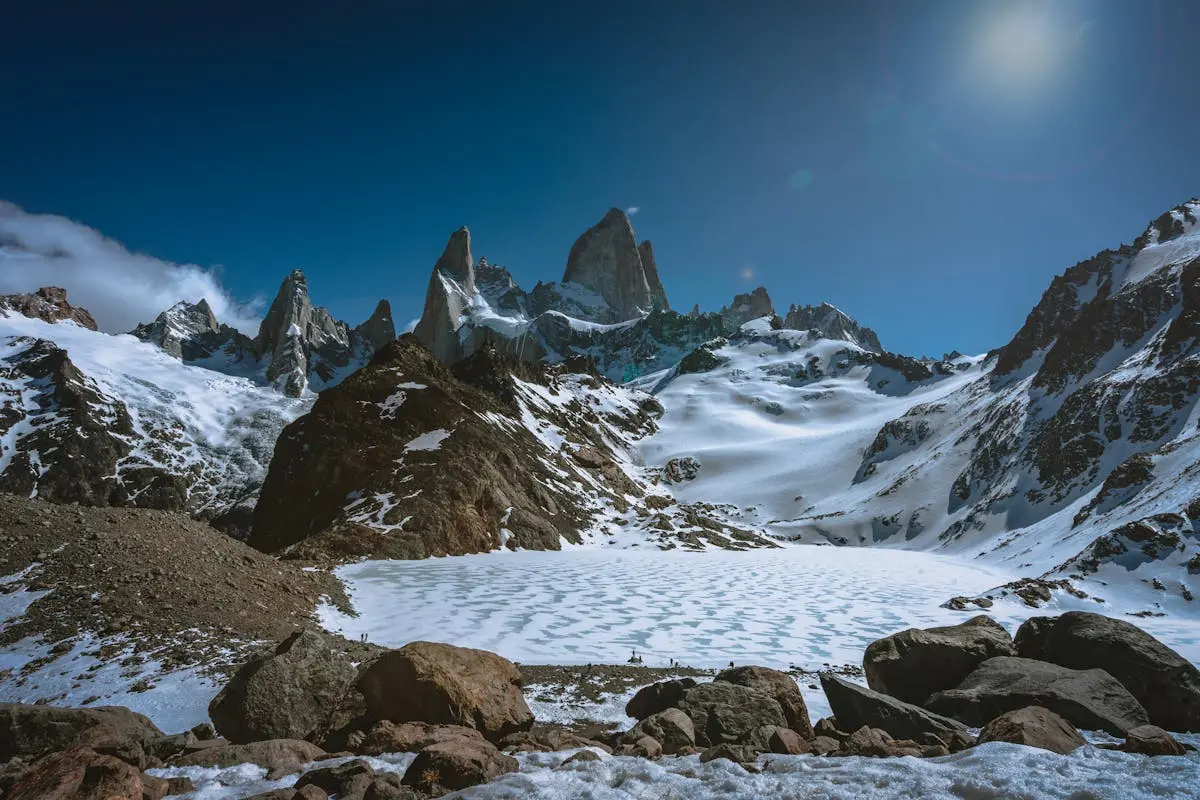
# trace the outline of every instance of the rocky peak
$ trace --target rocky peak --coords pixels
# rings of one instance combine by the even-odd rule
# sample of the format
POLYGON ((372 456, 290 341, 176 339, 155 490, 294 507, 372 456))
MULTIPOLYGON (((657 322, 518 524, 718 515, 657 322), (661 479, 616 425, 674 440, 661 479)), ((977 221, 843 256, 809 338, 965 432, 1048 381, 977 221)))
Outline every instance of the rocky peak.
POLYGON ((1162 244, 1178 238, 1195 228, 1200 210, 1200 199, 1195 198, 1164 213, 1150 223, 1145 232, 1135 240, 1134 246, 1137 250, 1149 245, 1162 244))
POLYGON ((665 290, 658 273, 652 245, 649 240, 644 240, 638 248, 650 291, 653 308, 661 310, 671 310, 665 290))
POLYGON ((823 338, 847 341, 858 345, 865 350, 877 353, 884 352, 878 337, 872 329, 863 326, 830 303, 823 303, 818 306, 801 306, 791 305, 783 323, 784 328, 809 331, 817 331, 823 338))
POLYGON ((775 314, 773 305, 765 287, 759 286, 750 293, 736 294, 730 306, 723 308, 719 313, 727 326, 735 329, 746 322, 766 316, 775 314))
POLYGON ((615 311, 619 320, 631 319, 651 309, 653 305, 651 289, 630 220, 624 211, 613 207, 601 221, 583 234, 571 248, 563 278, 563 283, 575 283, 599 295, 615 311))
POLYGON ((234 329, 220 325, 207 301, 202 299, 197 303, 180 302, 158 315, 153 322, 140 324, 129 333, 140 339, 157 345, 174 357, 189 360, 202 358, 210 354, 219 344, 217 339, 241 337, 234 329))
POLYGON ((370 317, 354 329, 353 335, 359 337, 370 346, 372 352, 379 350, 385 345, 396 338, 396 334, 389 302, 385 299, 381 299, 370 317))
POLYGON ((306 276, 299 270, 294 270, 283 281, 254 341, 255 349, 259 356, 268 358, 266 379, 290 396, 299 396, 307 386, 307 358, 304 345, 311 332, 314 315, 314 309, 309 296, 306 276))
POLYGON ((451 235, 443 254, 434 265, 421 318, 412 333, 443 363, 452 364, 460 357, 462 349, 458 333, 470 308, 476 288, 476 278, 471 254, 469 230, 464 226, 451 235))
POLYGON ((467 227, 463 226, 452 234, 442 255, 435 266, 435 270, 455 281, 468 297, 475 293, 475 278, 474 263, 472 259, 470 233, 467 227))
POLYGON ((92 316, 85 309, 73 306, 67 300, 66 289, 50 286, 38 289, 35 293, 25 294, 0 295, 0 312, 13 311, 22 315, 52 323, 69 320, 91 330, 98 330, 98 326, 92 316))

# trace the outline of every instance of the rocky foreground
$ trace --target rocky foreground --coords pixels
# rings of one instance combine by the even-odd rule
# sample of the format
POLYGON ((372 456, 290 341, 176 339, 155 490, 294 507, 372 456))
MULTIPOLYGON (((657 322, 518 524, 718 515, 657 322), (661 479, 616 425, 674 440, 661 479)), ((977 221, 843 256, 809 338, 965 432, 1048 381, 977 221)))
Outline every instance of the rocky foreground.
POLYGON ((1065 755, 1088 744, 1079 729, 1111 733, 1114 743, 1094 745, 1140 756, 1188 756, 1189 747, 1167 731, 1200 732, 1200 669, 1127 621, 1073 611, 1061 616, 1029 619, 1013 636, 984 615, 950 627, 906 630, 873 643, 864 654, 865 687, 828 672, 819 677, 833 715, 813 722, 794 676, 760 666, 732 666, 709 679, 673 678, 641 688, 624 709, 637 722, 627 730, 583 729, 537 722, 526 701, 519 668, 496 654, 430 642, 412 642, 399 649, 368 648, 353 654, 329 634, 302 629, 241 667, 209 706, 213 725, 167 735, 142 716, 118 707, 79 709, 9 704, 0 707, 0 793, 12 800, 121 797, 154 800, 195 789, 186 767, 224 769, 252 763, 282 786, 253 796, 261 800, 371 800, 436 797, 493 781, 520 768, 517 754, 554 753, 562 770, 616 756, 653 761, 697 756, 700 765, 721 760, 741 765, 747 777, 767 768, 761 756, 945 758, 996 741, 1065 755), (381 758, 409 752, 403 771, 377 770, 381 758))

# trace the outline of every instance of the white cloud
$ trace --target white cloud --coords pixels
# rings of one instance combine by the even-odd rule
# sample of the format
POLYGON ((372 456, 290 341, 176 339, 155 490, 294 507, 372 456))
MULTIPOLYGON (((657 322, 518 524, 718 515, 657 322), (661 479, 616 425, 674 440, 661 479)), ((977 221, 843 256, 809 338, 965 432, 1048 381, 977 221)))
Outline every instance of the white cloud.
POLYGON ((637 214, 641 210, 640 206, 632 206, 626 209, 627 215, 631 216, 637 214))
POLYGON ((249 306, 237 302, 220 283, 213 271, 193 264, 177 264, 127 250, 123 245, 102 235, 99 231, 61 216, 29 213, 12 203, 0 199, 0 294, 31 292, 43 286, 61 286, 68 291, 68 301, 90 311, 103 331, 128 332, 140 322, 151 321, 161 312, 181 300, 196 302, 206 298, 218 319, 250 335, 256 334, 260 318, 255 312, 258 304, 249 306))
POLYGON ((421 318, 417 317, 409 321, 405 326, 402 333, 412 333, 415 329, 421 318))
POLYGON ((739 271, 740 278, 745 281, 750 281, 754 279, 756 273, 753 267, 749 265, 744 265, 739 271))

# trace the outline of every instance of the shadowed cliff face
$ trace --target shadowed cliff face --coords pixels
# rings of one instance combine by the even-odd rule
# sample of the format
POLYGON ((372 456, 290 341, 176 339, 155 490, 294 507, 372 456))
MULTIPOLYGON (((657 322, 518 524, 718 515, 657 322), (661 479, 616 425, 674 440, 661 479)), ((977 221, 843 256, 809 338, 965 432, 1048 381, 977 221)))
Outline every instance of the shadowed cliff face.
POLYGON ((381 350, 368 366, 320 396, 311 413, 289 426, 280 437, 256 512, 251 544, 267 551, 407 558, 480 552, 507 546, 531 549, 559 549, 561 540, 579 541, 579 531, 591 520, 599 497, 618 502, 642 492, 615 462, 604 432, 615 423, 634 431, 653 426, 648 416, 635 406, 604 419, 571 393, 580 379, 601 380, 515 362, 489 347, 448 368, 413 336, 405 336, 381 350), (551 426, 570 440, 543 433, 551 426))

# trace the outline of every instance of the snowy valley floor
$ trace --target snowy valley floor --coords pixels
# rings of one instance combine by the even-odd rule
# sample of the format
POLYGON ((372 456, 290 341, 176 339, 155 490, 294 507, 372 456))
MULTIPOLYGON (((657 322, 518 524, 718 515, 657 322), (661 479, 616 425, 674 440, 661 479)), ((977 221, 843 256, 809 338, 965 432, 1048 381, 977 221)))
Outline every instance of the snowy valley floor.
MULTIPOLYGON (((725 667, 731 662, 813 671, 828 665, 860 664, 864 649, 871 641, 906 628, 956 624, 975 614, 939 607, 953 596, 976 594, 1019 577, 996 567, 923 552, 831 546, 793 546, 770 550, 701 552, 577 549, 560 552, 508 552, 418 561, 365 562, 338 569, 358 616, 348 616, 329 606, 321 609, 322 624, 353 639, 365 634, 373 642, 394 648, 420 638, 495 651, 516 662, 530 664, 624 663, 635 649, 646 666, 665 667, 673 661, 695 667, 725 667)), ((1019 602, 1000 602, 988 612, 1012 632, 1027 618, 1079 609, 1120 616, 1142 608, 1111 595, 1105 603, 1059 597, 1039 610, 1019 602)), ((1194 661, 1200 661, 1200 619, 1171 617, 1128 618, 1194 661)))
MULTIPOLYGON (((322 606, 320 620, 330 629, 392 647, 421 638, 492 650, 524 665, 580 665, 580 670, 527 667, 526 695, 538 720, 568 723, 582 719, 628 727, 622 707, 638 686, 662 678, 673 661, 706 671, 736 662, 794 669, 813 721, 830 713, 813 672, 832 667, 854 674, 867 643, 904 628, 959 623, 974 614, 939 607, 952 596, 975 594, 1017 577, 994 567, 926 553, 878 549, 793 546, 774 550, 687 552, 573 549, 558 553, 518 552, 404 562, 365 562, 338 569, 358 616, 322 606), (586 672, 585 664, 623 664, 634 649, 643 660, 645 676, 622 667, 586 672)), ((1062 798, 1066 800, 1200 797, 1200 755, 1149 759, 1085 746, 1069 757, 1000 743, 932 760, 764 756, 753 773, 724 761, 700 764, 696 756, 658 761, 615 757, 557 768, 569 753, 522 755, 522 771, 458 795, 482 798, 877 798, 996 800, 1003 798, 1062 798)), ((179 730, 203 718, 217 685, 188 672, 157 679, 157 687, 145 693, 98 692, 103 673, 84 690, 147 713, 167 730, 179 730)), ((1200 620, 1182 617, 1125 618, 1138 607, 1115 596, 1101 606, 1090 600, 1057 600, 1040 610, 1002 601, 989 611, 1012 632, 1028 617, 1084 608, 1129 619, 1194 661, 1200 660, 1200 620)), ((287 779, 267 783, 262 769, 246 765, 230 769, 166 769, 162 775, 188 774, 198 785, 190 800, 231 800, 289 784, 287 779)), ((87 667, 83 643, 74 652, 45 666, 38 682, 55 693, 64 690, 63 680, 87 667)), ((412 756, 400 755, 372 761, 376 768, 402 772, 412 756)), ((15 616, 28 598, 6 595, 0 609, 15 616)), ((10 696, 0 682, 0 700, 33 701, 34 695, 10 696)), ((8 652, 5 661, 21 660, 21 652, 8 652)))

